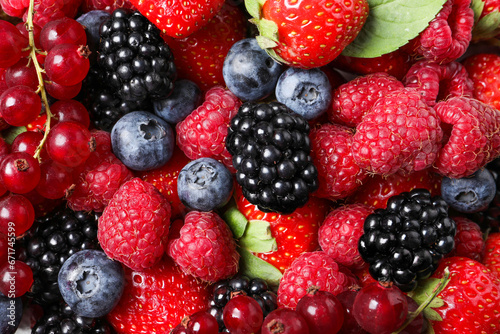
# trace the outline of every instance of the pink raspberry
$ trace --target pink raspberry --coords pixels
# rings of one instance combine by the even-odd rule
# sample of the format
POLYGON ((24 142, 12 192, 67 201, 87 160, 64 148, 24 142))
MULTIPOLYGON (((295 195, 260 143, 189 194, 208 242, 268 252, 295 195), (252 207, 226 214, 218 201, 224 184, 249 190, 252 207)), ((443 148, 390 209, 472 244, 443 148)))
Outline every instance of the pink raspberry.
POLYGON ((469 176, 500 155, 500 115, 498 110, 484 103, 474 99, 466 97, 454 97, 444 101, 440 102, 436 105, 435 109, 445 131, 445 138, 443 147, 439 150, 438 155, 434 164, 439 174, 452 178, 459 178, 469 176))
POLYGON ((329 119, 331 122, 353 127, 360 123, 363 117, 370 109, 379 98, 390 92, 404 87, 402 83, 394 77, 382 72, 362 76, 358 77, 342 85, 335 90, 333 94, 332 104, 332 108, 327 110, 329 119))
POLYGON ((373 173, 388 176, 400 170, 411 172, 425 169, 432 165, 440 147, 443 134, 441 129, 439 120, 434 109, 426 105, 418 92, 410 88, 404 88, 389 93, 378 100, 356 128, 352 144, 354 159, 359 166, 373 173))
POLYGON ((318 239, 320 245, 323 251, 333 258, 336 262, 343 265, 352 270, 357 270, 362 268, 365 263, 358 251, 358 243, 359 239, 363 234, 363 227, 366 217, 373 212, 372 208, 363 204, 352 204, 341 206, 332 211, 328 214, 319 230, 318 239))
POLYGON ((284 273, 280 281, 278 292, 278 306, 293 309, 295 309, 298 301, 306 294, 307 290, 310 286, 317 286, 321 290, 330 292, 335 295, 347 290, 350 287, 357 285, 357 280, 348 269, 338 264, 336 261, 323 251, 317 251, 315 252, 308 252, 304 253, 294 260, 291 265, 284 273))
POLYGON ((228 90, 220 86, 215 86, 206 93, 204 103, 196 109, 183 120, 176 125, 177 139, 177 144, 186 155, 189 158, 193 160, 203 157, 209 157, 217 160, 221 162, 232 171, 236 171, 232 164, 232 157, 226 148, 225 143, 231 119, 236 115, 241 104, 240 100, 228 90))
POLYGON ((344 198, 353 193, 361 184, 367 175, 355 162, 352 152, 352 144, 353 132, 350 128, 340 125, 326 123, 322 125, 312 129, 309 136, 311 141, 311 156, 318 171, 319 188, 314 194, 315 196, 334 200, 344 198))
POLYGON ((133 9, 135 8, 132 3, 128 0, 82 0, 81 8, 84 13, 94 10, 102 10, 112 14, 114 10, 122 8, 123 9, 133 9))
POLYGON ((467 218, 458 216, 459 217, 452 217, 456 224, 456 234, 454 238, 455 242, 455 248, 446 256, 449 257, 456 256, 467 257, 479 262, 482 260, 485 249, 485 242, 480 226, 473 221, 467 218))
POLYGON ((138 178, 133 178, 122 185, 114 195, 98 221, 98 239, 101 246, 107 256, 122 263, 133 270, 140 271, 151 267, 160 261, 166 249, 170 221, 171 209, 168 200, 152 185, 138 178))
POLYGON ((186 273, 194 276, 208 282, 214 282, 231 277, 237 273, 238 269, 239 254, 236 249, 236 244, 231 231, 228 226, 216 212, 205 212, 191 211, 185 215, 184 224, 180 230, 179 238, 169 241, 168 249, 168 253, 181 268, 186 273))
POLYGON ((422 96, 425 102, 430 106, 434 106, 437 102, 450 97, 459 96, 468 96, 472 97, 474 88, 473 82, 469 77, 465 68, 461 63, 453 61, 446 64, 438 64, 427 60, 423 60, 416 63, 410 68, 404 80, 405 87, 415 88, 422 96))

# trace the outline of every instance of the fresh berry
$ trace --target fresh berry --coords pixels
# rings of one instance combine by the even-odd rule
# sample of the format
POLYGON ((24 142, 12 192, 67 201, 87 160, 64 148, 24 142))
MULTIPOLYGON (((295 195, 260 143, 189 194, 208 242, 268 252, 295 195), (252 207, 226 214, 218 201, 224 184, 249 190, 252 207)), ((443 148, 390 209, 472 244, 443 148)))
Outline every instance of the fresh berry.
POLYGON ((42 109, 42 105, 40 97, 31 87, 19 85, 21 86, 15 86, 8 89, 0 95, 0 113, 6 123, 12 126, 25 126, 36 120, 42 109))
POLYGON ((0 183, 9 191, 19 194, 24 194, 29 192, 37 186, 41 176, 41 172, 39 162, 32 156, 26 152, 13 152, 4 156, 0 161, 0 183))
POLYGON ((82 0, 81 8, 83 13, 88 13, 95 10, 104 11, 111 14, 117 9, 134 9, 134 7, 129 0, 115 0, 111 1, 97 0, 82 0))
POLYGON ((64 44, 85 45, 87 44, 87 39, 84 27, 75 20, 67 17, 65 17, 60 19, 49 22, 41 29, 40 36, 40 43, 43 50, 49 51, 56 45, 64 44))
POLYGON ((217 281, 231 277, 237 273, 238 269, 239 254, 236 248, 236 243, 228 226, 216 212, 205 212, 191 211, 184 217, 184 224, 180 230, 180 234, 179 238, 169 241, 167 252, 181 268, 184 272, 204 281, 215 283, 217 281))
POLYGON ((318 188, 317 170, 310 156, 310 150, 309 125, 303 117, 294 113, 284 105, 278 102, 264 103, 246 102, 241 106, 236 115, 232 118, 226 142, 227 149, 232 156, 233 165, 236 169, 236 180, 242 188, 244 196, 252 203, 258 206, 260 210, 288 214, 301 207, 308 201, 310 193, 318 188))
POLYGON ((414 189, 408 193, 404 193, 391 197, 387 204, 387 209, 377 209, 364 220, 364 233, 359 240, 358 249, 364 260, 370 263, 370 275, 381 282, 392 282, 402 290, 406 292, 415 289, 418 280, 428 278, 436 269, 441 259, 447 254, 453 250, 456 230, 456 224, 448 215, 448 204, 439 196, 432 197, 428 191, 423 189, 414 189))
POLYGON ((482 259, 482 263, 495 275, 500 279, 500 233, 496 232, 498 233, 493 233, 488 236, 485 242, 484 251, 484 255, 482 259))
POLYGON ((280 308, 273 311, 267 316, 264 319, 261 330, 260 334, 308 334, 310 333, 308 325, 306 321, 297 311, 289 309, 284 308, 280 308))
MULTIPOLYGON (((85 11, 84 14, 81 15, 75 20, 79 23, 84 27, 87 39, 87 43, 90 50, 92 52, 89 58, 92 65, 97 59, 97 52, 99 47, 100 35, 99 31, 102 24, 110 19, 111 13, 106 12, 108 11, 94 9, 94 10, 85 11)), ((84 3, 93 0, 83 0, 82 6, 84 3)), ((96 2, 99 1, 101 0, 96 0, 96 2)))
POLYGON ((336 295, 352 286, 356 284, 356 278, 350 273, 348 269, 342 267, 332 258, 322 251, 306 252, 298 257, 286 271, 280 281, 278 292, 278 306, 282 307, 294 309, 301 298, 305 296, 308 288, 312 285, 317 286, 320 290, 329 292, 336 295))
POLYGON ((11 259, 0 266, 0 293, 4 296, 8 296, 14 298, 20 297, 26 294, 30 289, 33 283, 33 272, 30 266, 22 261, 11 259))
POLYGON ((50 80, 62 86, 73 86, 83 81, 89 71, 90 65, 88 57, 90 52, 87 46, 70 44, 62 44, 52 47, 48 52, 44 64, 45 72, 50 80))
POLYGON ((467 71, 469 76, 473 83, 473 91, 474 97, 483 102, 490 105, 496 109, 500 108, 500 96, 498 88, 500 83, 498 74, 500 70, 500 55, 485 53, 480 53, 466 58, 462 63, 467 71))
POLYGON ((206 311, 199 311, 191 315, 184 317, 180 324, 175 327, 170 334, 219 334, 219 327, 217 321, 211 314, 206 311))
POLYGON ((31 228, 35 219, 35 212, 32 204, 25 196, 17 194, 9 193, 9 194, 0 198, 0 221, 0 232, 4 235, 14 236, 18 237, 22 235, 31 228))
POLYGON ((479 6, 472 7, 474 10, 475 19, 474 26, 472 32, 472 42, 487 40, 493 38, 499 34, 498 25, 498 17, 500 10, 500 2, 497 0, 483 0, 478 2, 479 6))
POLYGON ((350 289, 340 293, 335 297, 339 300, 343 307, 344 313, 344 320, 338 334, 367 334, 367 332, 359 325, 354 316, 353 311, 353 307, 354 301, 359 290, 354 289, 350 289))
POLYGON ((481 263, 485 249, 485 241, 479 225, 473 221, 467 218, 459 216, 456 216, 452 218, 456 224, 455 247, 448 255, 448 257, 454 256, 467 257, 481 263))
POLYGON ((128 267, 134 270, 142 270, 152 267, 160 261, 165 251, 171 211, 170 205, 165 197, 152 185, 138 178, 133 178, 125 183, 120 187, 104 210, 102 215, 99 219, 98 232, 98 238, 101 246, 107 255, 111 258, 121 262, 128 267))
POLYGON ((21 321, 23 314, 23 304, 21 298, 13 299, 4 296, 0 296, 0 332, 7 334, 14 334, 16 331, 21 321), (11 314, 14 319, 13 322, 10 318, 11 314))
POLYGON ((175 82, 172 93, 165 97, 154 101, 153 102, 154 113, 161 118, 171 124, 176 124, 180 122, 202 103, 202 94, 200 88, 192 81, 184 79, 185 80, 179 80, 175 82))
POLYGON ((231 334, 248 334, 257 333, 261 328, 263 321, 263 313, 258 303, 252 297, 241 294, 242 295, 237 295, 231 298, 224 308, 223 314, 224 324, 231 334))

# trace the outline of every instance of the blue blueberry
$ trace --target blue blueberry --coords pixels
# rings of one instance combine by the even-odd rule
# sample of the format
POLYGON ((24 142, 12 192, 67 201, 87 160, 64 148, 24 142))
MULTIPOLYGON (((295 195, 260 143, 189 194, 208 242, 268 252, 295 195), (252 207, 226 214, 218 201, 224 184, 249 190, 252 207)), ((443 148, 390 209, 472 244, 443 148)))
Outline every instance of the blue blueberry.
POLYGON ((231 197, 233 188, 233 177, 229 170, 221 163, 211 158, 201 158, 192 161, 182 168, 178 176, 177 184, 179 197, 183 204, 191 209, 201 211, 209 211, 221 207, 227 203, 231 197))
POLYGON ((154 169, 165 165, 171 157, 173 153, 175 143, 175 139, 173 131, 170 125, 165 121, 159 117, 151 113, 143 111, 135 111, 125 115, 119 119, 112 129, 111 133, 111 137, 113 153, 128 167, 133 170, 142 171, 154 169))
POLYGON ((460 212, 467 213, 472 213, 481 211, 487 208, 490 202, 494 199, 496 192, 496 184, 493 176, 489 170, 485 168, 479 170, 469 177, 454 179, 446 177, 443 177, 441 187, 441 194, 443 198, 451 207, 460 212))
POLYGON ((123 292, 125 283, 124 272, 121 264, 108 258, 104 252, 97 250, 83 250, 74 254, 65 261, 60 270, 58 276, 58 283, 61 294, 64 300, 78 316, 95 318, 101 317, 109 313, 117 304, 123 292))
POLYGON ((100 28, 103 22, 107 21, 111 16, 108 12, 101 10, 92 10, 82 15, 75 20, 83 25, 85 29, 87 37, 87 43, 91 51, 92 51, 91 58, 94 61, 96 58, 99 45, 100 37, 100 28))
POLYGON ((257 43, 256 38, 248 38, 239 41, 234 44, 229 51, 224 61, 223 68, 223 75, 226 85, 230 91, 242 100, 247 101, 255 101, 260 100, 272 94, 278 79, 283 70, 283 66, 273 60, 257 43))
POLYGON ((22 317, 23 313, 23 304, 21 298, 12 299, 0 294, 0 333, 5 334, 11 334, 15 333, 18 327, 22 317))
POLYGON ((290 67, 280 76, 276 86, 275 94, 278 101, 284 104, 290 109, 298 114, 302 115, 306 120, 310 120, 316 118, 325 112, 330 106, 332 99, 332 88, 328 78, 324 72, 317 68, 311 69, 302 69, 290 67))
POLYGON ((199 87, 193 82, 189 80, 180 80, 175 82, 174 88, 171 94, 166 98, 153 101, 153 106, 155 114, 171 124, 175 124, 181 121, 200 105, 202 101, 202 93, 199 87))

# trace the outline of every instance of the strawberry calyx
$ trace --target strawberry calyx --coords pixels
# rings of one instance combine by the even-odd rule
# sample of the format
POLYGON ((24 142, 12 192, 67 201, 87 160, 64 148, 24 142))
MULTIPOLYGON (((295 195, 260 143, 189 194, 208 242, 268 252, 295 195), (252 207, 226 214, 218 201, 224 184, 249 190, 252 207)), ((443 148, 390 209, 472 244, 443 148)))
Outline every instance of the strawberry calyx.
POLYGON ((474 27, 472 31, 472 41, 476 41, 487 40, 496 36, 500 33, 500 8, 494 8, 488 11, 485 7, 485 0, 472 0, 471 4, 474 14, 474 27))

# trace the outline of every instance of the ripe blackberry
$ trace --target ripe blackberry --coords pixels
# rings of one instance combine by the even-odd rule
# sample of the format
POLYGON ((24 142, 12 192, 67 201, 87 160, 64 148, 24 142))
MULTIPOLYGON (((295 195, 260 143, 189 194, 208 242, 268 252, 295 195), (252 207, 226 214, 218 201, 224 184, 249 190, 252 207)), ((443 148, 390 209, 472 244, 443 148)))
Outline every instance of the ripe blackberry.
POLYGON ((303 117, 293 112, 284 105, 278 102, 264 103, 247 102, 240 107, 236 116, 232 118, 226 141, 227 150, 233 156, 232 160, 236 171, 236 180, 241 186, 245 197, 262 211, 270 212, 290 213, 307 202, 310 193, 318 188, 318 173, 310 155, 309 125, 303 117))
POLYGON ((277 296, 274 292, 270 290, 267 284, 264 280, 257 278, 251 279, 243 275, 240 275, 228 280, 224 280, 214 284, 212 297, 209 303, 209 308, 208 312, 215 317, 219 325, 219 332, 224 333, 229 333, 225 327, 223 321, 223 311, 225 306, 232 296, 239 294, 245 294, 254 298, 263 310, 264 317, 277 308, 277 296))
POLYGON ((33 302, 44 306, 58 302, 62 299, 57 282, 59 270, 62 265, 69 256, 83 249, 98 249, 97 232, 97 218, 92 214, 81 211, 75 212, 68 208, 63 208, 43 217, 37 219, 32 227, 20 242, 21 247, 20 258, 33 269, 34 281, 31 290, 26 295, 33 298, 33 302))
POLYGON ((104 318, 87 318, 76 315, 67 304, 60 302, 61 303, 54 304, 44 309, 44 313, 42 317, 36 321, 31 333, 34 334, 52 334, 56 333, 67 334, 111 334, 116 333, 104 318))
POLYGON ((132 12, 122 9, 118 9, 113 12, 110 19, 102 24, 100 31, 101 38, 99 48, 98 63, 105 74, 105 81, 110 87, 113 92, 117 92, 122 99, 128 101, 138 101, 166 97, 173 90, 173 82, 176 77, 176 70, 173 60, 173 56, 168 46, 162 39, 158 28, 139 12, 132 12))
POLYGON ((391 197, 388 201, 386 209, 377 209, 364 220, 364 233, 359 240, 358 249, 364 260, 370 264, 369 271, 374 279, 385 282, 393 282, 402 290, 406 292, 413 290, 417 284, 417 280, 426 278, 433 274, 442 258, 454 249, 454 238, 456 231, 456 224, 448 215, 448 204, 439 196, 431 197, 430 191, 423 189, 417 189, 391 197))

